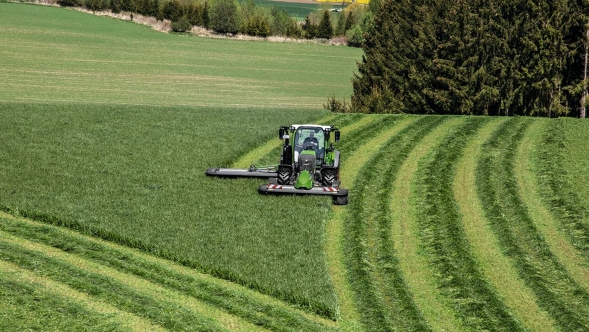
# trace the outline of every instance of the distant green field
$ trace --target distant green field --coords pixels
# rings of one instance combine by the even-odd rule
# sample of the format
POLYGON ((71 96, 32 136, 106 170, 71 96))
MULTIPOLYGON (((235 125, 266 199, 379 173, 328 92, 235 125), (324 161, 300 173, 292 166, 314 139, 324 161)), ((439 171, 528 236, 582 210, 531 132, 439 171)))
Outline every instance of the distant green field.
MULTIPOLYGON (((341 8, 341 4, 321 4, 316 2, 302 3, 296 3, 283 1, 263 0, 254 0, 254 3, 261 6, 270 7, 274 7, 286 11, 289 15, 303 21, 305 17, 310 13, 319 10, 323 8, 335 8, 333 7, 341 8)), ((244 2, 248 0, 246 0, 240 0, 244 2)))
POLYGON ((0 101, 45 102, 69 102, 93 104, 121 104, 171 106, 175 105, 194 106, 318 109, 332 96, 349 98, 351 91, 350 79, 362 52, 353 48, 308 44, 274 43, 212 39, 165 34, 137 24, 85 14, 62 8, 0 3, 0 59, 2 63, 0 70, 0 101))
POLYGON ((315 75, 322 67, 352 69, 356 51, 335 47, 213 40, 158 33, 141 26, 64 9, 0 3, 0 219, 0 330, 261 331, 584 331, 589 330, 589 174, 586 170, 589 124, 586 120, 495 117, 332 114, 319 107, 335 85, 350 93, 349 74, 315 75), (256 189, 264 180, 207 178, 207 167, 275 163, 280 152, 277 127, 302 122, 334 123, 342 130, 340 180, 350 191, 348 206, 333 206, 328 197, 259 196, 256 189), (263 92, 257 95, 247 82, 258 82, 263 92), (251 71, 234 59, 239 55, 248 60, 251 71), (343 62, 341 66, 325 60, 331 56, 343 62), (296 73, 290 80, 282 76, 286 71, 296 73))

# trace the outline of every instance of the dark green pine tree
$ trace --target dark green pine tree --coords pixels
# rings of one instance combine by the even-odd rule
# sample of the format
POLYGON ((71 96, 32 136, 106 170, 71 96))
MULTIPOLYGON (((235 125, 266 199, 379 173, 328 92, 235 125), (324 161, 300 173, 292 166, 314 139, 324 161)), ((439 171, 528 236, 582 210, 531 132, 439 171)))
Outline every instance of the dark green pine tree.
POLYGON ((324 9, 322 19, 319 24, 317 37, 319 38, 330 39, 333 35, 333 27, 331 21, 331 16, 329 11, 324 9))
POLYGON ((430 86, 433 78, 430 67, 434 48, 434 44, 432 19, 433 1, 385 0, 377 11, 372 25, 368 25, 365 34, 366 40, 363 46, 364 53, 362 62, 358 64, 358 72, 352 79, 354 93, 351 99, 352 110, 365 113, 429 113, 433 112, 423 91, 425 87, 430 86))

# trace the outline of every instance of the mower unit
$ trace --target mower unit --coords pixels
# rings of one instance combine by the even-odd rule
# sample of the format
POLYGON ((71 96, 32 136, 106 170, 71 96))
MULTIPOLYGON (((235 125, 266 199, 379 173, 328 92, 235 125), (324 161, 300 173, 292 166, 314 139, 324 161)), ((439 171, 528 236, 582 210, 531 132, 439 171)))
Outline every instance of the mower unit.
POLYGON ((334 204, 345 205, 348 201, 348 190, 340 188, 339 175, 339 167, 340 153, 330 141, 331 133, 334 132, 334 141, 338 143, 340 136, 339 130, 333 126, 326 126, 308 124, 304 125, 293 125, 289 127, 280 127, 279 132, 279 138, 284 141, 279 165, 260 167, 252 165, 248 169, 211 168, 205 173, 210 176, 233 177, 263 177, 268 178, 268 183, 260 186, 257 191, 261 194, 322 195, 332 196, 334 204))

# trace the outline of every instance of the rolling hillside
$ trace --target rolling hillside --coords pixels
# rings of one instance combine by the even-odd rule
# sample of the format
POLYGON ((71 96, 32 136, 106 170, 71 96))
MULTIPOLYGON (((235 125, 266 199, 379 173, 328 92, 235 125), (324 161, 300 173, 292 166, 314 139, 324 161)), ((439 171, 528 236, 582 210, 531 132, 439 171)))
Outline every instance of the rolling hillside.
MULTIPOLYGON (((285 45, 224 41, 214 57, 198 62, 152 60, 136 64, 147 43, 165 49, 190 48, 191 59, 204 58, 211 49, 189 45, 210 42, 192 38, 185 44, 181 36, 162 36, 146 28, 62 9, 0 3, 0 13, 35 13, 46 30, 42 39, 33 20, 0 20, 9 37, 0 39, 0 86, 0 270, 0 330, 261 331, 443 331, 589 331, 589 174, 586 170, 588 122, 577 119, 504 118, 448 116, 336 115, 319 109, 324 97, 332 94, 332 81, 349 94, 349 73, 337 73, 326 82, 306 72, 323 67, 330 51, 352 71, 357 54, 342 55, 349 50, 315 45, 311 52, 326 52, 306 61, 305 68, 292 65, 293 76, 285 80, 268 61, 268 70, 245 70, 241 64, 225 65, 219 58, 263 48, 284 52, 285 45), (211 166, 246 167, 253 163, 277 163, 281 141, 276 138, 278 126, 306 122, 332 123, 341 128, 342 186, 350 189, 348 206, 333 206, 328 197, 267 197, 256 194, 260 180, 206 178, 204 171, 211 166), (234 80, 235 95, 223 94, 222 84, 200 89, 207 81, 191 66, 207 68, 216 80, 234 80), (68 28, 88 21, 99 31, 88 29, 80 39, 65 41, 68 28), (126 93, 110 93, 104 76, 110 64, 128 72, 108 74, 114 92, 125 88, 126 93), (88 53, 102 38, 108 46, 115 40, 113 52, 88 53), (242 79, 271 86, 256 97, 242 79), (72 63, 63 60, 64 52, 86 59, 72 63), (175 82, 171 88, 159 82, 169 74, 175 82), (61 15, 52 28, 46 13, 61 15), (182 91, 184 74, 189 87, 182 91)), ((291 59, 304 56, 307 46, 297 45, 279 57, 291 59)))

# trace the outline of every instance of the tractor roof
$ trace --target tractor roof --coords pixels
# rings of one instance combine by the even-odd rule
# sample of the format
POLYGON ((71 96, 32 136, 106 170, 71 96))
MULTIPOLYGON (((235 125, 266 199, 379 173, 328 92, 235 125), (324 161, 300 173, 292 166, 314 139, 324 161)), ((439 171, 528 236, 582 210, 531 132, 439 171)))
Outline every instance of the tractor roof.
POLYGON ((290 127, 292 128, 295 130, 296 130, 300 127, 308 127, 312 128, 315 127, 320 127, 321 129, 329 131, 333 129, 335 127, 331 126, 325 126, 314 124, 294 124, 290 127))

